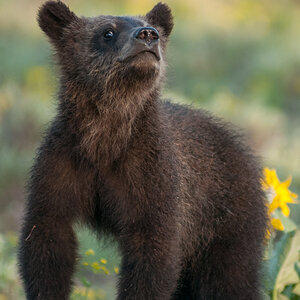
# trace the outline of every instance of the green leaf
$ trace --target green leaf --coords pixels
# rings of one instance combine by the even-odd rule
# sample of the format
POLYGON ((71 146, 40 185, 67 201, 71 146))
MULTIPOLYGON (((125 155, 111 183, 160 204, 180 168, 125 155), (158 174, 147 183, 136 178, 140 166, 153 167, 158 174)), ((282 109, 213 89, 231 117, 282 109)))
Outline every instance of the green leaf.
POLYGON ((293 290, 293 294, 300 296, 300 280, 296 285, 293 290))
POLYGON ((83 277, 81 278, 80 279, 81 283, 86 287, 88 288, 92 286, 91 282, 87 279, 88 278, 83 277))
POLYGON ((293 291, 293 285, 288 285, 287 287, 286 285, 282 293, 284 295, 289 299, 293 298, 292 297, 293 291))
POLYGON ((287 252, 286 248, 288 248, 295 233, 293 232, 291 233, 283 233, 283 234, 280 239, 276 242, 272 241, 273 244, 274 242, 273 248, 271 251, 269 260, 267 262, 267 278, 268 276, 267 287, 268 291, 273 291, 274 289, 275 284, 278 272, 285 258, 285 252, 287 252))
POLYGON ((298 260, 299 260, 295 265, 295 269, 300 279, 300 251, 299 254, 298 260))
POLYGON ((269 296, 266 292, 266 291, 262 291, 262 300, 271 300, 270 294, 269 296))
POLYGON ((281 299, 281 294, 286 286, 298 283, 299 279, 298 275, 295 269, 295 265, 298 260, 298 253, 300 249, 300 230, 294 231, 284 234, 282 238, 278 241, 278 245, 276 244, 274 248, 275 251, 273 263, 277 263, 276 270, 279 266, 279 270, 274 284, 273 291, 273 299, 281 299))
POLYGON ((279 296, 278 294, 277 300, 288 300, 290 299, 286 296, 282 294, 280 294, 279 296))
POLYGON ((297 229, 297 225, 288 217, 284 216, 281 211, 282 210, 276 209, 273 214, 275 218, 279 218, 282 223, 284 227, 284 232, 289 232, 293 231, 297 229))

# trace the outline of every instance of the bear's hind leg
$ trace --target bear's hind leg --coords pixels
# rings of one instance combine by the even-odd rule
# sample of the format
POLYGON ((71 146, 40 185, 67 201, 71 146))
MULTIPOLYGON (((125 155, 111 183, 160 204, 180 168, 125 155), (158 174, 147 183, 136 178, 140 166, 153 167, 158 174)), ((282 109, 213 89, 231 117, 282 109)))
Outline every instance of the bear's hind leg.
POLYGON ((220 240, 209 247, 202 256, 200 262, 198 260, 197 270, 194 274, 191 288, 194 296, 192 300, 216 300, 220 299, 225 300, 257 300, 261 299, 260 292, 260 273, 261 247, 256 241, 252 242, 244 238, 244 244, 238 239, 228 241, 220 240))

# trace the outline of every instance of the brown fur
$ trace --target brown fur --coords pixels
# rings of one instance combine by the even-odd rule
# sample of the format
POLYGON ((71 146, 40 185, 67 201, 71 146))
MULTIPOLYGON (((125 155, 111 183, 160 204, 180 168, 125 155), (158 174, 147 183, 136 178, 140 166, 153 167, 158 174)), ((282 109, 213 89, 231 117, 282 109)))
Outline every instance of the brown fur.
POLYGON ((248 299, 260 299, 260 267, 266 223, 266 209, 260 185, 260 167, 241 137, 230 126, 202 111, 198 111, 161 100, 160 91, 165 71, 165 47, 173 25, 170 9, 164 4, 159 3, 144 17, 123 17, 101 16, 93 18, 79 18, 61 2, 49 1, 39 11, 39 24, 49 37, 54 47, 61 70, 58 112, 44 138, 32 170, 26 212, 20 240, 20 270, 24 283, 27 299, 68 299, 75 264, 77 243, 72 227, 75 222, 82 222, 100 234, 111 234, 118 242, 122 260, 117 299, 155 300, 180 299, 248 299), (156 27, 160 36, 159 41, 151 41, 151 48, 158 57, 149 52, 140 53, 139 47, 147 47, 144 42, 134 38, 134 30, 145 26, 156 27), (102 32, 113 26, 114 38, 106 41, 102 32))

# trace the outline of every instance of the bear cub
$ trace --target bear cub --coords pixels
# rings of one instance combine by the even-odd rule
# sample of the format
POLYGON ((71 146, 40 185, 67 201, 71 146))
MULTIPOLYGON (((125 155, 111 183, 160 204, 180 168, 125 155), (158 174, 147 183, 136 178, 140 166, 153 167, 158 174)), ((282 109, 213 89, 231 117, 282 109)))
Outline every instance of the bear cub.
POLYGON ((38 22, 53 46, 60 69, 57 113, 46 132, 37 154, 28 185, 28 199, 20 238, 19 265, 27 299, 58 300, 69 300, 77 257, 77 242, 73 227, 75 223, 85 224, 101 236, 110 235, 116 240, 122 259, 118 284, 117 300, 167 300, 171 299, 242 300, 260 299, 260 271, 267 220, 265 200, 260 184, 261 172, 259 164, 240 136, 228 125, 205 112, 161 100, 161 89, 166 67, 166 45, 173 26, 173 19, 169 6, 160 2, 144 16, 139 17, 102 15, 91 18, 77 16, 61 1, 48 1, 39 9, 38 22))

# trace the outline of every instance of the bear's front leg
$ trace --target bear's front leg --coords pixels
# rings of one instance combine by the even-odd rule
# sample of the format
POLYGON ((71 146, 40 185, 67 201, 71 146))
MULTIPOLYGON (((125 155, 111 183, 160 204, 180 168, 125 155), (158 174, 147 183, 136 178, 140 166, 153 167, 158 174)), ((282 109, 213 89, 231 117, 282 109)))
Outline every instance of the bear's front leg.
POLYGON ((119 283, 118 296, 117 300, 166 300, 171 299, 172 294, 175 292, 180 271, 179 252, 179 243, 176 234, 170 230, 169 233, 166 227, 162 228, 148 228, 148 230, 143 229, 143 224, 135 227, 140 229, 132 233, 132 232, 122 235, 121 245, 121 249, 123 257, 119 283))
POLYGON ((55 145, 60 145, 59 141, 55 140, 53 144, 49 142, 40 151, 31 175, 27 205, 19 243, 19 263, 20 273, 23 280, 27 300, 68 300, 71 291, 72 277, 75 267, 76 259, 77 241, 72 226, 77 220, 83 220, 88 213, 91 206, 89 201, 94 198, 93 171, 81 164, 79 168, 74 167, 75 163, 70 158, 70 152, 55 149, 55 145))

